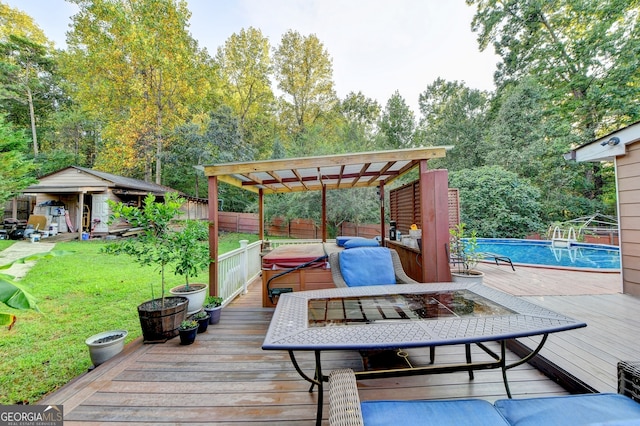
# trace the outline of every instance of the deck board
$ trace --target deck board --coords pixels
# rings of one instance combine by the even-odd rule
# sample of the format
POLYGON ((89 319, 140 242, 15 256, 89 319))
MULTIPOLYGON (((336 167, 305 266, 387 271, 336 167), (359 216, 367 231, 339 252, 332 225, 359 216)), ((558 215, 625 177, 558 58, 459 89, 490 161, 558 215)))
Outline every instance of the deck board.
MULTIPOLYGON (((180 346, 178 338, 156 345, 144 345, 139 339, 128 345, 123 353, 43 399, 41 404, 64 404, 66 426, 87 425, 129 426, 167 424, 213 425, 218 424, 251 425, 261 424, 308 425, 315 420, 317 392, 308 393, 309 384, 298 377, 285 352, 263 351, 261 347, 273 310, 261 307, 260 280, 251 285, 249 294, 241 296, 223 310, 220 323, 212 326, 190 346, 180 346)), ((640 300, 619 294, 618 284, 619 274, 597 274, 575 277, 568 272, 517 267, 515 273, 505 266, 483 265, 486 284, 515 294, 588 323, 586 328, 552 335, 544 350, 544 355, 556 361, 598 389, 609 391, 615 380, 615 364, 619 359, 630 359, 638 353, 637 343, 633 342, 636 330, 631 319, 638 310, 640 300), (562 295, 563 288, 572 295, 562 295)), ((364 380, 358 382, 362 399, 436 399, 477 397, 492 401, 506 397, 500 371, 477 371, 472 382, 466 373, 364 380)), ((528 364, 509 370, 508 375, 514 397, 560 395, 568 392, 528 364)), ((351 351, 334 351, 322 356, 325 370, 348 367, 362 369, 362 362, 358 354, 351 351)), ((436 348, 436 362, 449 362, 464 359, 463 345, 436 348)), ((411 362, 428 363, 428 349, 410 349, 411 362)), ((303 370, 313 371, 313 354, 301 354, 299 360, 303 370)), ((473 359, 480 359, 487 355, 474 348, 473 359)))

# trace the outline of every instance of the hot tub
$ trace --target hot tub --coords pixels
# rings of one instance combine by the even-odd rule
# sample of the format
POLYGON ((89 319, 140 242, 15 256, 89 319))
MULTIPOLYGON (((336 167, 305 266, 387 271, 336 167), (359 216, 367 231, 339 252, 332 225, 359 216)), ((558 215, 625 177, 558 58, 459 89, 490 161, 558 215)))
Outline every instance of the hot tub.
POLYGON ((286 292, 322 289, 327 288, 335 288, 328 263, 327 257, 329 253, 343 249, 334 243, 313 243, 309 244, 298 244, 278 246, 262 258, 263 307, 274 307, 277 303, 279 294, 286 292))

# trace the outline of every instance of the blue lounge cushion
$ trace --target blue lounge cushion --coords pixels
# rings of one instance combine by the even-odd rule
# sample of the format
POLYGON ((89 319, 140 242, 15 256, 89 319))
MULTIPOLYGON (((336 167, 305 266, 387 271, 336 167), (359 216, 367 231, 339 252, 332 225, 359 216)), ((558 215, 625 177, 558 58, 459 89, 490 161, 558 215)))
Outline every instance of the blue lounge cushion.
POLYGON ((560 425, 567 426, 589 425, 596 424, 625 424, 625 422, 636 422, 628 424, 640 424, 640 404, 625 396, 618 394, 606 393, 604 394, 584 394, 555 397, 499 400, 494 403, 495 407, 508 420, 511 425, 518 426, 560 425))
POLYGON ((360 247, 342 251, 339 255, 340 271, 344 280, 349 287, 359 286, 380 285, 395 284, 396 282, 391 254, 388 248, 382 247, 360 247))
POLYGON ((350 236, 339 236, 337 237, 336 238, 336 243, 339 247, 343 247, 345 243, 351 239, 357 238, 361 238, 362 237, 350 236))
POLYGON ((361 401, 361 408, 365 426, 392 425, 419 425, 458 426, 462 425, 475 426, 500 426, 509 424, 489 402, 476 399, 466 400, 445 400, 423 401, 418 400, 408 401, 361 401))
POLYGON ((362 247, 379 247, 379 242, 375 239, 369 239, 360 237, 356 237, 348 240, 343 244, 344 248, 348 249, 362 247))

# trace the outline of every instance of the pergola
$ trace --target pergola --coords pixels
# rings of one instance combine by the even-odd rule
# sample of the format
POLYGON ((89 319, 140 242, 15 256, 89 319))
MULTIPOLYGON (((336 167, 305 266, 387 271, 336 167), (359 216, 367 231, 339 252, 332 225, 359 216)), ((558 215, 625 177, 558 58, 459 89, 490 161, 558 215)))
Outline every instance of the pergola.
MULTIPOLYGON (((448 170, 428 170, 427 163, 430 159, 443 158, 450 147, 430 147, 385 151, 381 151, 260 161, 229 163, 204 166, 204 174, 208 177, 210 257, 218 260, 218 184, 224 182, 257 193, 259 200, 259 237, 264 240, 264 196, 268 194, 304 191, 322 191, 322 241, 327 240, 326 212, 326 190, 343 189, 361 187, 377 187, 383 201, 385 188, 396 179, 414 169, 419 168, 421 223, 417 224, 423 231, 421 261, 423 268, 423 282, 450 281, 449 263, 446 248, 449 239, 448 220, 448 170)), ((211 262, 209 271, 210 293, 217 294, 218 267, 217 262, 211 262)), ((381 224, 381 237, 385 235, 385 204, 381 202, 380 220, 381 224)))

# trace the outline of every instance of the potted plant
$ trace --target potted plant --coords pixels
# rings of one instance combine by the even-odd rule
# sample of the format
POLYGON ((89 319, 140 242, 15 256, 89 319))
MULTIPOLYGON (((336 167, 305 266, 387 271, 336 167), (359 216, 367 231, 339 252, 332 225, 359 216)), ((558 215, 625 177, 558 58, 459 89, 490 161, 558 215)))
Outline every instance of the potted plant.
POLYGON ((172 228, 172 222, 180 212, 180 208, 184 201, 175 193, 166 193, 163 202, 157 202, 155 195, 149 194, 145 197, 142 208, 119 202, 108 201, 112 212, 109 223, 119 220, 125 220, 133 228, 139 231, 135 237, 126 239, 105 246, 104 251, 115 255, 125 254, 130 256, 142 266, 149 265, 156 265, 161 275, 161 293, 157 298, 152 285, 152 299, 145 302, 138 306, 138 310, 143 336, 145 343, 162 342, 178 335, 178 328, 181 322, 186 318, 188 299, 184 297, 165 297, 165 277, 166 269, 175 259, 175 254, 172 243, 175 232, 172 228))
POLYGON ((85 340, 85 342, 88 347, 92 363, 96 367, 105 362, 122 351, 124 347, 124 341, 128 333, 126 330, 112 330, 93 335, 85 340))
POLYGON ((205 311, 210 315, 209 324, 217 324, 220 318, 223 300, 223 298, 218 296, 207 296, 204 306, 205 311))
POLYGON ((459 223, 454 229, 450 229, 450 261, 454 268, 451 272, 453 282, 478 282, 482 284, 484 273, 474 269, 483 257, 482 253, 478 251, 476 231, 472 230, 467 236, 466 227, 464 223, 459 223))
POLYGON ((206 331, 208 327, 209 323, 210 315, 205 311, 201 310, 193 315, 191 318, 192 319, 197 321, 199 325, 198 328, 198 333, 202 333, 206 331))
POLYGON ((195 341, 198 330, 199 323, 195 320, 185 320, 181 322, 181 323, 178 329, 180 340, 182 345, 187 345, 191 344, 195 341))
POLYGON ((187 315, 193 314, 201 310, 207 294, 208 285, 199 283, 195 284, 189 282, 189 279, 196 276, 208 267, 211 261, 209 254, 209 249, 207 244, 208 238, 208 227, 202 222, 189 220, 184 223, 182 230, 174 234, 171 240, 171 246, 174 250, 175 258, 174 266, 176 275, 184 276, 185 284, 174 287, 170 289, 171 295, 187 297, 189 300, 187 315))

